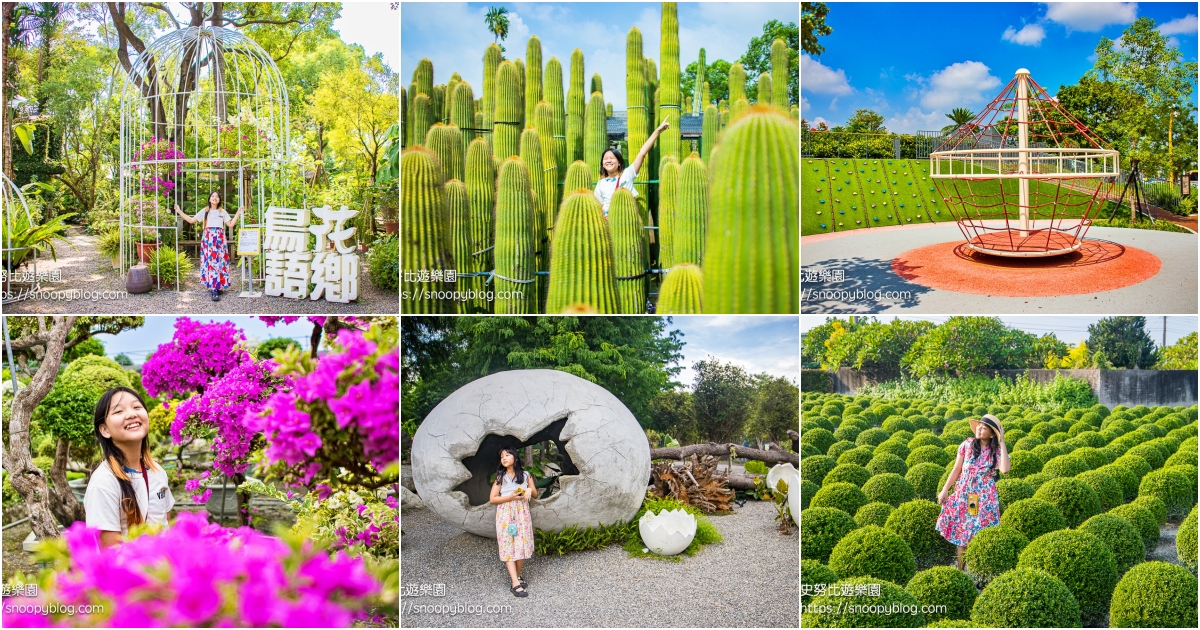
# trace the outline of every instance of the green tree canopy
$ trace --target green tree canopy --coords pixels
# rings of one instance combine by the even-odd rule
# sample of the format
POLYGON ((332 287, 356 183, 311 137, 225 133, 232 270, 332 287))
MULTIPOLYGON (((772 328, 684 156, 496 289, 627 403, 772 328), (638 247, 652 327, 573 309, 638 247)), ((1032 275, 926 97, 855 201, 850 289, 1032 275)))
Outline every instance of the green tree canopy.
POLYGON ((997 317, 955 316, 921 336, 912 346, 902 360, 902 365, 913 376, 949 375, 958 376, 990 369, 1006 369, 1037 368, 1042 366, 1045 355, 1039 355, 1038 339, 1034 335, 1006 326, 997 317))
POLYGON ((690 392, 677 389, 669 389, 661 392, 651 399, 648 407, 649 413, 643 427, 671 435, 682 444, 694 443, 700 439, 696 424, 695 410, 692 404, 692 396, 690 392))
POLYGON ((747 77, 746 94, 757 94, 757 78, 761 73, 771 71, 771 47, 775 39, 781 39, 786 43, 788 51, 788 71, 789 77, 788 98, 790 104, 797 104, 799 96, 799 30, 795 22, 784 23, 777 20, 769 20, 763 27, 763 34, 752 39, 745 54, 739 59, 745 69, 747 77))
POLYGON ((1087 346, 1094 353, 1102 352, 1114 367, 1147 369, 1157 361, 1157 351, 1151 338, 1145 327, 1146 319, 1142 316, 1116 316, 1103 318, 1095 324, 1089 325, 1088 332, 1087 346))
POLYGON ((864 133, 878 133, 885 134, 889 132, 884 125, 885 120, 884 116, 870 109, 859 109, 847 120, 845 131, 849 132, 864 133))
POLYGON ((801 2, 801 24, 802 34, 801 43, 803 52, 815 56, 822 54, 825 50, 818 42, 817 37, 830 35, 834 30, 825 23, 829 10, 824 2, 801 2))
POLYGON ((724 363, 717 359, 712 358, 694 363, 693 368, 696 374, 692 396, 693 407, 695 411, 697 428, 702 439, 718 442, 731 442, 742 435, 754 401, 755 389, 753 382, 743 369, 731 363, 724 363))
POLYGON ((830 337, 824 359, 826 368, 853 367, 872 380, 879 381, 897 378, 901 375, 902 359, 921 336, 934 328, 934 323, 927 321, 912 321, 896 319, 886 324, 875 321, 858 326, 852 331, 830 337))
POLYGON ((1162 349, 1159 354, 1159 359, 1153 368, 1163 370, 1168 369, 1197 370, 1198 359, 1197 344, 1197 333, 1194 332, 1178 340, 1175 344, 1162 349))
POLYGON ((755 397, 753 415, 747 427, 748 432, 765 440, 780 443, 788 439, 787 430, 799 431, 799 387, 793 382, 781 376, 769 380, 760 387, 755 397))
MULTIPOLYGON (((729 94, 728 87, 728 76, 731 63, 722 59, 718 59, 706 64, 705 75, 705 81, 709 83, 710 90, 709 95, 711 103, 715 103, 728 98, 729 94)), ((695 92, 696 74, 698 70, 697 62, 693 61, 687 67, 681 78, 681 90, 684 95, 694 97, 695 92)))
POLYGON ((89 337, 83 341, 64 352, 63 363, 68 364, 83 356, 92 355, 105 356, 105 347, 102 341, 93 337, 89 337))

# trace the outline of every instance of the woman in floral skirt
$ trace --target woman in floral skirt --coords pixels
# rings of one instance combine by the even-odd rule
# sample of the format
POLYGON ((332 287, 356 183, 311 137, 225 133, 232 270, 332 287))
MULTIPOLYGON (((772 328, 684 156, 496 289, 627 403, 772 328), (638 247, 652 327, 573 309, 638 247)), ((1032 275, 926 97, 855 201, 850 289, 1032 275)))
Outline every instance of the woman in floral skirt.
POLYGON ((1010 468, 1010 460, 1003 438, 1003 428, 998 418, 987 413, 981 419, 969 421, 975 437, 966 440, 959 446, 955 465, 938 497, 938 501, 943 508, 935 526, 945 539, 957 546, 957 567, 963 570, 963 557, 967 544, 980 529, 999 524, 1000 515, 995 481, 998 473, 1007 473, 1010 468), (951 487, 956 488, 952 495, 948 494, 951 487))
POLYGON ((232 227, 245 210, 242 206, 233 217, 229 216, 223 207, 223 201, 218 191, 213 191, 209 198, 208 204, 193 216, 189 216, 183 213, 176 203, 174 211, 184 220, 192 224, 203 221, 204 228, 200 244, 201 254, 201 281, 211 292, 212 301, 219 301, 219 291, 227 288, 230 284, 230 274, 229 257, 224 226, 232 227))
POLYGON ((516 597, 527 597, 526 583, 520 576, 524 560, 532 556, 534 549, 533 527, 528 505, 529 500, 538 496, 530 475, 525 472, 519 461, 516 448, 506 447, 500 452, 500 463, 490 496, 490 502, 498 505, 496 513, 496 531, 500 559, 505 562, 512 584, 510 589, 516 597))

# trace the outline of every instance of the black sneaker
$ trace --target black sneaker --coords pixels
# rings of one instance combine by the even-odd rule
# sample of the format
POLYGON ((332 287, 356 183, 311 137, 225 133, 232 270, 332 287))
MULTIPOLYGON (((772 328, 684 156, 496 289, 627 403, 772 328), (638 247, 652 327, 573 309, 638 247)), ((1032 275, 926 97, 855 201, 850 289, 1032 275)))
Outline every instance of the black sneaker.
POLYGON ((219 301, 219 297, 218 290, 214 289, 211 292, 211 297, 213 302, 219 301))

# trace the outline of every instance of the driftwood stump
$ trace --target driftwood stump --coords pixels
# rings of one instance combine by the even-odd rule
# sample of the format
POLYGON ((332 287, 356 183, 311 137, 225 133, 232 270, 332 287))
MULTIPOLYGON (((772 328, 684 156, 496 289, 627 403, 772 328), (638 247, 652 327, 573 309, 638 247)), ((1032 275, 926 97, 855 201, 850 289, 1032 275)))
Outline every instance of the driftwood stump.
POLYGON ((680 466, 670 462, 651 463, 651 493, 658 497, 669 497, 697 508, 706 513, 725 512, 731 509, 730 504, 734 497, 734 492, 728 488, 727 474, 717 470, 718 459, 711 455, 706 455, 699 459, 694 454, 680 466))

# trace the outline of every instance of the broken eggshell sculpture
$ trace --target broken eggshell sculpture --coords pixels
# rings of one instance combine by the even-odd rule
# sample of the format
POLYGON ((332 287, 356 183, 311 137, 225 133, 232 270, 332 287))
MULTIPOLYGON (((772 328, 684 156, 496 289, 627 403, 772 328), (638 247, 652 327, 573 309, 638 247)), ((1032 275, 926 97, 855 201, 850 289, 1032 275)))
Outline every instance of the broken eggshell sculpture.
POLYGON ((657 515, 648 509, 639 520, 639 531, 643 542, 648 549, 659 555, 675 555, 685 550, 694 539, 697 525, 695 517, 682 509, 662 511, 657 515))
POLYGON ((534 528, 558 532, 569 526, 592 527, 630 520, 640 508, 649 479, 650 451, 644 432, 630 411, 610 391, 583 379, 558 370, 520 370, 495 373, 467 384, 446 398, 426 416, 412 440, 412 477, 421 500, 445 520, 466 531, 489 538, 496 538, 495 512, 498 506, 488 502, 491 489, 487 476, 499 466, 499 449, 505 446, 522 446, 551 440, 565 456, 558 490, 548 498, 532 499, 529 504, 534 528))

